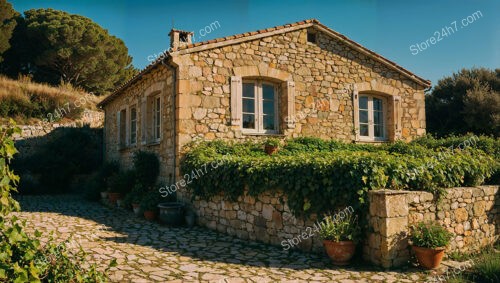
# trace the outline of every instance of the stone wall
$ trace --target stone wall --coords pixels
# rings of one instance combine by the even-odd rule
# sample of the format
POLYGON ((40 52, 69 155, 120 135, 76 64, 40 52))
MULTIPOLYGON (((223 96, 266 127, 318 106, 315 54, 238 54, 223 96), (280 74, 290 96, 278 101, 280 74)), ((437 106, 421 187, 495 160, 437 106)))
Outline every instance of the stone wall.
POLYGON ((175 102, 174 89, 175 85, 174 80, 173 71, 163 65, 159 65, 158 67, 142 77, 142 79, 125 90, 123 94, 119 96, 106 105, 104 109, 106 114, 105 127, 105 160, 118 160, 124 167, 132 167, 132 161, 133 153, 139 150, 151 151, 156 153, 160 160, 160 179, 165 182, 172 182, 175 174, 174 164, 175 132, 175 102), (130 130, 129 125, 130 109, 133 105, 137 110, 137 140, 136 144, 130 144, 127 137, 127 142, 124 146, 120 145, 118 135, 117 112, 125 109, 127 118, 127 136, 130 130), (148 98, 159 94, 161 98, 161 136, 160 141, 155 141, 151 140, 151 106, 148 98))
MULTIPOLYGON (((435 203, 431 193, 419 191, 394 191, 388 190, 370 191, 369 196, 368 232, 363 242, 363 257, 376 265, 388 268, 405 265, 409 262, 411 253, 408 241, 408 232, 411 225, 423 220, 436 220, 455 234, 448 251, 472 252, 494 242, 500 231, 500 191, 498 186, 481 186, 472 188, 455 188, 447 189, 448 194, 439 204, 435 203)), ((291 246, 306 251, 323 253, 324 249, 318 235, 313 229, 317 219, 316 215, 306 218, 295 218, 286 203, 286 195, 279 191, 265 192, 254 198, 246 194, 233 203, 224 199, 219 195, 207 201, 196 199, 191 205, 198 217, 198 224, 243 239, 255 240, 276 245, 281 245, 286 249, 291 246)))
POLYGON ((104 123, 104 113, 100 111, 96 111, 85 109, 80 119, 69 122, 62 121, 57 123, 42 123, 31 125, 17 125, 21 129, 21 133, 14 136, 16 147, 20 153, 21 156, 30 155, 40 146, 48 141, 51 133, 57 129, 63 127, 81 127, 88 124, 92 128, 101 128, 104 123))
POLYGON ((297 247, 306 251, 322 251, 322 244, 318 237, 309 237, 310 232, 308 228, 313 226, 317 217, 314 215, 307 218, 296 218, 291 212, 286 202, 286 195, 279 191, 277 192, 264 192, 255 198, 247 194, 239 198, 237 202, 232 202, 225 200, 219 196, 215 196, 210 201, 196 199, 192 204, 193 209, 197 215, 198 224, 220 232, 235 236, 242 239, 256 240, 276 245, 281 245, 282 241, 291 243, 286 240, 295 238, 305 232, 308 236, 300 238, 297 247))
POLYGON ((408 241, 409 227, 421 221, 428 221, 433 220, 437 221, 455 235, 454 236, 447 250, 467 253, 479 250, 495 241, 500 233, 500 192, 498 186, 481 186, 477 187, 457 188, 447 189, 447 196, 437 203, 431 193, 419 191, 391 191, 385 190, 369 192, 369 198, 370 208, 368 241, 364 244, 364 258, 374 263, 386 267, 394 267, 406 264, 410 258, 410 249, 408 241))

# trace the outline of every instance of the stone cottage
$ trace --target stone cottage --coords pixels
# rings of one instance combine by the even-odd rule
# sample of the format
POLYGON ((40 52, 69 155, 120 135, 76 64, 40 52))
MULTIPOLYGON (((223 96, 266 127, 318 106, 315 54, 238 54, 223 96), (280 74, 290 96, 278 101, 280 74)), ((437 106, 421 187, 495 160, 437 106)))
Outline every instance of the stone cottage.
POLYGON ((420 78, 402 67, 323 25, 314 19, 192 44, 192 33, 178 30, 170 31, 170 52, 150 65, 103 100, 99 105, 105 112, 105 159, 118 160, 130 166, 132 153, 140 149, 157 152, 162 163, 160 177, 166 182, 173 182, 179 174, 179 163, 184 145, 196 139, 211 140, 215 139, 238 140, 266 138, 272 136, 283 138, 306 136, 343 140, 349 142, 377 143, 398 140, 409 140, 425 134, 424 91, 431 86, 430 81, 420 78))

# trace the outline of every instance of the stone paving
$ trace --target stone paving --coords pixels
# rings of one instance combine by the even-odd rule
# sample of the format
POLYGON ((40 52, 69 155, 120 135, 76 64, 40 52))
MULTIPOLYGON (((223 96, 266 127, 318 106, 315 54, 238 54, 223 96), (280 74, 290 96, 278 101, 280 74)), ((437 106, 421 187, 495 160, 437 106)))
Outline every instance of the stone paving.
POLYGON ((22 212, 17 213, 21 219, 26 219, 29 228, 43 232, 45 238, 52 231, 56 240, 64 241, 71 236, 74 241, 79 243, 88 254, 88 261, 104 268, 113 258, 117 258, 118 266, 111 268, 108 274, 113 282, 296 282, 424 282, 430 279, 430 274, 411 268, 404 270, 385 272, 374 267, 358 266, 347 268, 333 267, 326 256, 304 253, 297 251, 287 252, 278 247, 252 242, 247 242, 200 227, 188 228, 172 228, 138 218, 131 212, 117 208, 110 208, 98 203, 87 202, 76 196, 19 196, 22 212))

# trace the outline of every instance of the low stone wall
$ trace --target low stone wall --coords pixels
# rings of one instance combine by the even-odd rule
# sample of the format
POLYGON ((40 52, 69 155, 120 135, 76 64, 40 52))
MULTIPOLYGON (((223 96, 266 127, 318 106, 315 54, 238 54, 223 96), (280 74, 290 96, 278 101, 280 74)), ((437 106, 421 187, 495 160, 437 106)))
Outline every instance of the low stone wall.
POLYGON ((386 190, 369 192, 369 199, 370 209, 368 217, 369 228, 368 233, 368 239, 364 246, 364 257, 373 263, 387 268, 404 265, 409 261, 411 252, 408 240, 408 233, 411 226, 421 221, 435 220, 455 235, 449 246, 448 251, 469 252, 478 251, 483 247, 495 242, 500 232, 500 192, 498 186, 481 186, 477 187, 455 188, 446 189, 447 194, 441 201, 437 202, 431 193, 419 191, 394 191, 386 190))
MULTIPOLYGON (((494 242, 500 231, 500 192, 498 186, 481 186, 472 188, 455 188, 447 189, 447 196, 437 204, 431 193, 419 191, 400 191, 382 190, 369 192, 368 232, 363 244, 363 257, 376 265, 388 268, 402 266, 409 262, 411 253, 408 238, 409 227, 423 220, 436 220, 456 235, 448 248, 453 251, 467 252, 476 251, 485 246, 494 242)), ((315 230, 316 215, 306 218, 294 217, 286 203, 287 197, 281 192, 265 192, 254 198, 246 194, 234 202, 226 201, 219 195, 207 201, 196 199, 191 205, 198 217, 198 224, 243 239, 256 240, 276 245, 282 245, 284 249, 297 248, 305 251, 324 252, 321 241, 315 230)))
POLYGON ((314 214, 308 218, 296 218, 291 212, 286 202, 288 198, 281 192, 266 192, 255 198, 246 194, 235 202, 228 201, 219 196, 214 197, 208 201, 204 200, 195 200, 192 205, 194 210, 198 217, 198 223, 211 229, 234 236, 243 239, 256 240, 276 245, 282 245, 286 250, 293 246, 305 251, 322 251, 322 243, 312 229, 317 218, 314 214))

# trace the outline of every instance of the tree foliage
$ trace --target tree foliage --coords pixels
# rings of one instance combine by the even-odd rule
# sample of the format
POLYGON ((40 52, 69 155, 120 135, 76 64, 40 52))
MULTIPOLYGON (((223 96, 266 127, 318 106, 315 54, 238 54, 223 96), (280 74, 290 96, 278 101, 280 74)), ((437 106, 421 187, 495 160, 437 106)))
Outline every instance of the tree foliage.
POLYGON ((11 47, 9 42, 12 36, 13 31, 16 25, 15 17, 17 13, 12 7, 12 5, 5 0, 0 0, 0 62, 4 61, 3 60, 2 54, 11 47))
POLYGON ((64 82, 81 87, 87 91, 102 94, 114 89, 130 78, 136 73, 136 69, 131 65, 132 59, 128 54, 128 50, 122 40, 109 34, 106 30, 88 18, 52 9, 34 9, 25 11, 24 16, 17 19, 18 24, 14 32, 12 43, 13 47, 6 55, 7 59, 1 70, 11 76, 17 76, 18 73, 33 74, 36 81, 47 82, 53 84, 64 82))
POLYGON ((472 69, 464 69, 450 77, 446 77, 438 81, 438 83, 426 98, 427 128, 429 132, 441 136, 451 134, 464 134, 469 132, 477 134, 482 134, 500 136, 500 69, 496 69, 495 71, 483 68, 474 68, 472 69))

